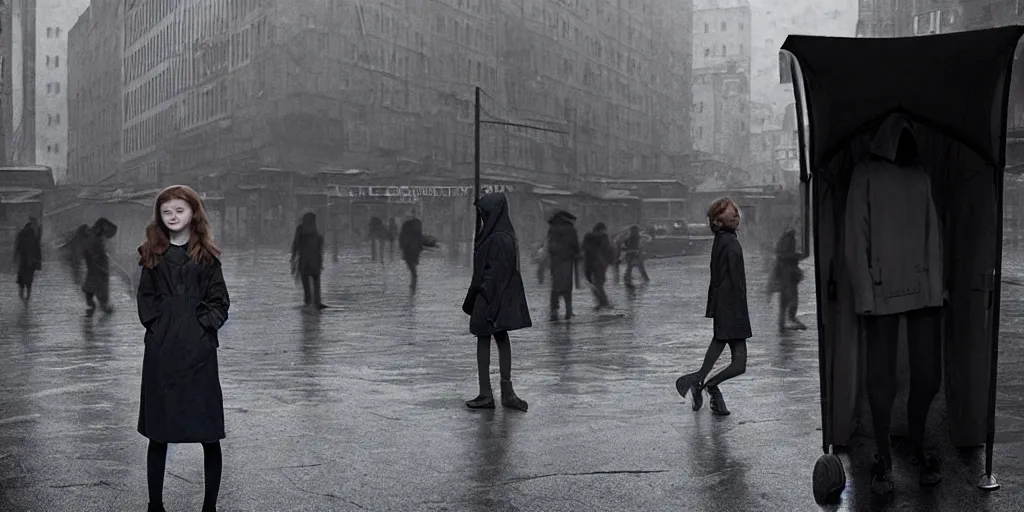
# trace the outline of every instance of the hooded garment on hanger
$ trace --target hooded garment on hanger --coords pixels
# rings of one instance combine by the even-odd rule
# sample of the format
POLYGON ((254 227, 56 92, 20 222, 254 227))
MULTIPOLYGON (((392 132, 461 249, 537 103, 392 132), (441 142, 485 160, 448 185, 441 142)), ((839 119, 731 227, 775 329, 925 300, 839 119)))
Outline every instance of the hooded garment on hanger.
POLYGON ((886 119, 872 140, 870 158, 854 167, 847 198, 844 229, 846 262, 854 292, 855 312, 862 315, 888 315, 942 305, 944 292, 942 230, 932 195, 930 177, 917 157, 913 124, 905 116, 894 114, 886 119))

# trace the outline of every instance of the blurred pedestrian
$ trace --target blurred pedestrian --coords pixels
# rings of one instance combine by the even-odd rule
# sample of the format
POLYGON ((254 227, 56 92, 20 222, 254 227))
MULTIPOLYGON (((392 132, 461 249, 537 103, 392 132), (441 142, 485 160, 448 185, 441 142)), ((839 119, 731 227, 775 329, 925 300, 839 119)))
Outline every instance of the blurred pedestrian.
POLYGON ((560 299, 565 301, 565 320, 570 320, 573 316, 572 297, 574 279, 577 271, 576 266, 581 254, 579 238, 574 225, 576 217, 567 211, 559 210, 550 218, 547 238, 548 260, 552 278, 549 311, 551 321, 557 321, 560 299))
POLYGON ((722 198, 713 202, 707 211, 709 226, 715 235, 711 257, 711 274, 706 312, 706 317, 713 318, 713 338, 704 358, 703 364, 697 372, 681 376, 676 382, 676 389, 684 399, 688 391, 692 394, 694 412, 701 409, 703 402, 702 392, 706 389, 710 397, 710 408, 715 415, 730 415, 719 387, 720 383, 745 373, 747 354, 746 340, 752 337, 747 300, 745 270, 742 249, 736 233, 740 223, 740 213, 736 204, 729 198, 722 198), (732 358, 730 365, 708 380, 704 381, 726 346, 730 348, 732 358))
POLYGON ((321 275, 323 267, 324 241, 323 235, 318 231, 315 212, 306 212, 303 216, 300 224, 296 227, 291 250, 291 273, 302 281, 304 300, 304 307, 319 309, 323 308, 321 292, 321 275))
POLYGON ((437 247, 437 239, 431 236, 424 235, 421 221, 417 218, 413 217, 403 223, 399 237, 399 244, 403 259, 405 262, 410 273, 410 290, 415 292, 418 282, 418 266, 421 253, 425 247, 437 247))
POLYGON ((399 234, 399 228, 396 219, 393 217, 389 219, 389 223, 387 229, 387 234, 389 258, 393 262, 395 258, 395 244, 399 234))
POLYGON ((16 237, 14 251, 14 260, 17 266, 16 282, 19 290, 19 298, 26 302, 30 301, 35 273, 41 270, 42 257, 41 238, 41 228, 33 216, 18 233, 16 237))
POLYGON ((798 263, 806 257, 797 250, 796 232, 794 228, 790 227, 782 234, 775 247, 775 262, 770 279, 769 290, 779 293, 780 298, 777 325, 779 333, 783 333, 789 329, 804 330, 808 328, 797 317, 799 298, 798 286, 805 276, 798 263))
POLYGON ((205 492, 202 512, 215 512, 222 471, 221 439, 225 438, 224 408, 217 361, 218 331, 228 318, 229 298, 219 258, 220 250, 214 243, 208 218, 201 200, 193 189, 177 185, 162 190, 156 198, 154 217, 147 227, 145 240, 138 249, 142 271, 137 297, 139 319, 146 329, 142 376, 138 432, 149 439, 147 458, 147 475, 150 512, 163 512, 162 495, 168 443, 201 443, 204 451, 205 492))
POLYGON ((507 199, 503 193, 491 193, 480 198, 476 203, 482 222, 475 246, 473 276, 462 309, 470 317, 470 332, 477 337, 477 357, 480 394, 466 404, 469 409, 491 409, 495 407, 490 380, 490 341, 493 336, 498 348, 502 406, 526 412, 529 404, 515 394, 511 379, 511 352, 509 331, 531 327, 532 323, 520 269, 518 241, 508 211, 507 199))
POLYGON ((627 287, 633 287, 633 273, 634 267, 638 269, 645 283, 651 281, 645 269, 645 258, 642 233, 639 226, 634 224, 629 229, 629 233, 623 244, 623 255, 626 265, 624 280, 627 287))
POLYGON ((582 244, 582 249, 584 256, 584 265, 585 277, 591 288, 597 302, 595 310, 611 309, 611 305, 605 290, 605 284, 607 277, 607 268, 614 261, 615 255, 605 224, 598 222, 592 232, 585 235, 582 244))
POLYGON ((81 255, 86 265, 86 275, 81 289, 85 295, 87 306, 86 315, 91 317, 94 313, 98 302, 102 311, 107 314, 113 313, 113 308, 110 302, 110 258, 106 248, 106 241, 116 235, 117 226, 107 219, 101 217, 93 224, 84 240, 81 255))

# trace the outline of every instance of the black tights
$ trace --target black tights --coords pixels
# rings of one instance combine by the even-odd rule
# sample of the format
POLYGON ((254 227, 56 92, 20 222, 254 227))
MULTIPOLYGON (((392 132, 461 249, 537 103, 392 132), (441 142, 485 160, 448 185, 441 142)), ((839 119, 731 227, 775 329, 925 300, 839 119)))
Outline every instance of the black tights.
MULTIPOLYGON (((203 510, 214 510, 219 492, 222 470, 222 456, 220 443, 216 441, 211 443, 202 443, 204 455, 205 492, 203 510)), ((150 502, 154 504, 162 504, 162 497, 167 451, 168 444, 150 440, 147 455, 147 474, 150 502)))
MULTIPOLYGON (((490 366, 490 342, 491 336, 478 336, 477 353, 480 393, 483 396, 494 396, 491 387, 489 370, 490 366)), ((499 356, 499 373, 502 381, 509 381, 511 370, 511 350, 509 336, 507 331, 501 331, 493 334, 493 337, 497 345, 499 356)))
MULTIPOLYGON (((907 407, 908 412, 909 436, 915 456, 923 457, 924 435, 927 417, 931 404, 941 385, 942 368, 941 355, 941 310, 933 308, 907 312, 907 333, 910 374, 910 387, 907 407)), ((897 390, 896 374, 899 315, 863 316, 867 346, 867 388, 875 439, 878 453, 887 460, 891 460, 889 432, 891 424, 891 413, 897 390)))
POLYGON ((698 372, 703 389, 709 386, 717 386, 727 380, 745 373, 745 368, 747 357, 746 341, 742 339, 726 340, 713 339, 707 350, 702 366, 698 372), (710 372, 715 363, 721 355, 726 345, 730 346, 731 356, 731 362, 727 367, 705 382, 704 380, 710 372))

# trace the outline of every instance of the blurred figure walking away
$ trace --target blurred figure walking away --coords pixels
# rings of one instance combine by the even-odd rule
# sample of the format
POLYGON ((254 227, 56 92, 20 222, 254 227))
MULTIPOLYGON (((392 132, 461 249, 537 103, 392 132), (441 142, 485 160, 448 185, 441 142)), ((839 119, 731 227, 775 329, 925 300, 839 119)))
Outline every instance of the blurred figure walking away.
POLYGON ((292 244, 291 255, 291 273, 302 280, 304 299, 304 307, 319 309, 323 308, 321 292, 321 275, 323 267, 324 237, 318 230, 316 223, 316 215, 312 212, 306 212, 303 216, 301 222, 296 228, 292 244))
POLYGON ((414 217, 403 223, 399 236, 399 244, 403 259, 406 263, 410 273, 410 291, 415 292, 418 281, 418 273, 417 269, 421 253, 425 247, 436 247, 437 243, 436 239, 430 236, 424 235, 422 229, 422 223, 419 219, 414 217))
POLYGON ((87 224, 82 224, 66 236, 64 243, 60 246, 63 260, 70 271, 73 283, 77 286, 81 286, 83 281, 83 276, 81 270, 81 265, 84 260, 84 249, 89 237, 90 229, 87 224))
POLYGON ((395 243, 399 233, 399 228, 396 219, 393 217, 389 219, 389 223, 387 229, 388 251, 390 260, 394 262, 395 256, 395 243))
POLYGON ((626 287, 633 287, 633 269, 637 267, 645 283, 651 281, 645 269, 645 258, 641 233, 639 225, 632 225, 629 229, 629 234, 624 243, 623 255, 626 263, 626 267, 624 279, 626 287))
POLYGON ((532 327, 519 261, 519 249, 515 231, 509 216, 506 196, 500 193, 491 193, 480 198, 476 203, 482 222, 475 248, 472 280, 462 307, 464 313, 470 316, 470 332, 477 337, 477 357, 480 394, 465 405, 471 409, 491 409, 495 407, 489 372, 490 356, 490 341, 493 336, 498 348, 502 406, 525 412, 529 404, 516 395, 511 382, 511 352, 509 331, 532 327))
POLYGON ((41 238, 41 228, 36 218, 31 217, 29 221, 18 233, 16 237, 14 251, 14 258, 17 268, 17 275, 16 280, 19 290, 19 298, 26 302, 30 300, 35 273, 41 270, 42 257, 41 238))
POLYGON ((706 352, 703 364, 697 372, 681 376, 676 382, 677 392, 685 398, 687 392, 691 393, 693 401, 692 410, 699 411, 703 404, 703 389, 707 390, 710 396, 710 408, 715 415, 730 415, 718 386, 723 382, 744 373, 747 359, 746 340, 752 337, 746 290, 745 268, 742 249, 736 233, 740 223, 740 214, 737 206, 730 198, 722 198, 712 203, 707 212, 709 226, 715 235, 711 257, 711 274, 706 312, 706 317, 713 319, 713 338, 706 352), (708 380, 704 381, 727 344, 730 349, 732 358, 730 365, 708 380))
POLYGON ((573 285, 576 269, 576 264, 580 256, 580 246, 578 234, 574 226, 576 217, 567 211, 559 210, 549 219, 549 228, 547 238, 547 246, 552 279, 549 310, 551 321, 558 321, 559 300, 564 299, 566 310, 564 319, 568 320, 573 317, 572 299, 573 285))
POLYGON ((591 288, 597 302, 594 310, 610 309, 612 308, 605 290, 607 268, 615 260, 615 254, 604 223, 597 223, 592 231, 584 236, 582 247, 584 258, 584 271, 587 282, 591 284, 591 288))
POLYGON ((370 220, 368 231, 368 235, 371 245, 371 260, 376 262, 380 256, 380 261, 383 262, 384 254, 384 241, 386 238, 386 228, 381 218, 374 216, 370 220))
POLYGON ((536 266, 536 273, 538 284, 543 284, 545 274, 550 271, 549 268, 549 260, 546 247, 545 247, 544 243, 537 243, 531 255, 531 260, 536 266))
POLYGON ((775 246, 775 264, 773 269, 769 286, 769 293, 779 292, 778 330, 780 334, 790 329, 804 330, 808 328, 796 317, 799 301, 798 286, 805 276, 798 263, 807 257, 797 250, 796 230, 790 226, 782 235, 775 246), (787 319, 792 323, 792 327, 787 326, 787 319))
POLYGON ((86 266, 86 274, 82 288, 87 304, 86 315, 91 317, 95 312, 97 299, 103 312, 109 314, 113 312, 113 308, 110 303, 110 291, 109 287, 110 273, 110 259, 106 249, 106 240, 116 235, 117 226, 105 218, 99 218, 90 229, 87 237, 83 242, 83 246, 81 254, 86 266))
POLYGON ((188 186, 166 187, 156 198, 153 218, 146 228, 145 240, 138 248, 141 274, 137 295, 139 321, 146 328, 137 431, 149 440, 147 454, 147 481, 149 496, 148 512, 165 512, 162 502, 168 443, 201 443, 204 454, 205 489, 202 512, 215 512, 222 477, 222 454, 220 440, 226 438, 222 389, 220 383, 217 357, 218 331, 228 319, 230 300, 219 258, 221 251, 214 243, 207 215, 198 194, 188 186))

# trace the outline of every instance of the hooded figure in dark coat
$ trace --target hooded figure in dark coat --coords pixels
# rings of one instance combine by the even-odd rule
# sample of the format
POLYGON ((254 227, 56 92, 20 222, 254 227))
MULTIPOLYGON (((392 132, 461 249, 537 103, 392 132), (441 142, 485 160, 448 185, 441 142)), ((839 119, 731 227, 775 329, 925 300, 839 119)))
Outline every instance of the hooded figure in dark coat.
POLYGON ((30 300, 34 276, 37 271, 41 270, 42 256, 41 240, 40 235, 41 231, 37 219, 33 218, 18 232, 15 243, 14 258, 17 264, 17 276, 16 281, 19 288, 19 297, 26 301, 30 300))
POLYGON ((370 220, 368 231, 368 236, 371 243, 371 261, 377 261, 378 255, 383 262, 384 248, 384 242, 387 237, 387 229, 380 217, 373 216, 370 220))
POLYGON ((321 293, 321 274, 323 266, 324 238, 318 230, 316 223, 316 215, 312 212, 306 212, 302 218, 301 224, 296 228, 292 243, 291 256, 292 273, 301 279, 304 293, 304 305, 318 308, 322 308, 321 293))
POLYGON ((477 354, 480 395, 465 404, 471 409, 489 409, 495 406, 489 377, 490 339, 494 338, 499 350, 499 366, 503 406, 527 412, 528 403, 515 395, 511 380, 511 355, 509 331, 532 327, 520 266, 518 241, 508 213, 507 198, 501 193, 491 193, 480 198, 476 203, 482 224, 475 243, 473 277, 462 308, 465 314, 470 315, 470 332, 477 337, 477 354))
POLYGON ((550 318, 553 322, 558 320, 559 299, 563 299, 566 307, 565 319, 569 321, 573 317, 572 300, 572 293, 574 277, 576 271, 575 266, 581 254, 578 234, 574 226, 576 217, 568 212, 561 210, 553 215, 549 221, 549 228, 547 238, 547 246, 552 279, 552 285, 550 299, 550 318))
POLYGON ((436 247, 437 243, 435 238, 423 234, 422 221, 416 218, 412 218, 403 223, 398 239, 403 259, 406 263, 410 273, 410 289, 415 292, 418 280, 418 272, 417 270, 421 254, 425 247, 436 247))
POLYGON ((101 309, 108 314, 113 311, 110 301, 109 281, 110 277, 110 260, 106 247, 106 240, 115 236, 118 227, 105 218, 99 218, 89 230, 88 237, 84 240, 81 255, 84 260, 86 268, 86 274, 82 289, 85 295, 87 304, 86 314, 92 317, 96 308, 96 300, 98 300, 101 309))
POLYGON ((607 268, 615 260, 616 256, 604 223, 598 223, 591 232, 584 236, 582 247, 584 258, 585 279, 592 285, 592 290, 597 301, 596 310, 612 308, 605 290, 607 268))

